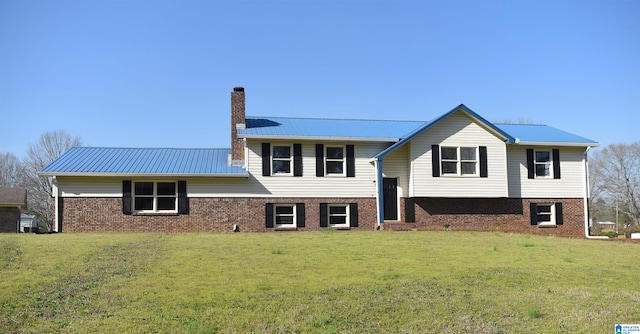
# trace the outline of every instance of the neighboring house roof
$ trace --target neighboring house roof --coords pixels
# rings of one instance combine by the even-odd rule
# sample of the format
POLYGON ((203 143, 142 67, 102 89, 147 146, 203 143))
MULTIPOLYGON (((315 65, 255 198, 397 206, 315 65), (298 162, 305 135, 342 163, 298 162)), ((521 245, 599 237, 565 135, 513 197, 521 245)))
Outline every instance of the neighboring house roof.
POLYGON ((306 139, 366 141, 378 141, 395 142, 426 122, 422 121, 365 120, 345 119, 328 119, 273 117, 259 117, 247 116, 245 129, 238 129, 238 137, 243 138, 276 139, 306 139))
POLYGON ((20 188, 8 188, 0 187, 0 206, 26 206, 27 201, 26 196, 26 189, 20 188))
POLYGON ((90 147, 73 147, 52 163, 43 169, 39 174, 47 176, 76 175, 91 176, 185 176, 222 177, 248 177, 247 171, 240 167, 228 165, 230 149, 193 149, 171 148, 112 148, 90 147))
POLYGON ((599 143, 546 125, 512 124, 497 124, 495 125, 514 138, 514 143, 521 145, 552 145, 575 146, 599 146, 599 143))

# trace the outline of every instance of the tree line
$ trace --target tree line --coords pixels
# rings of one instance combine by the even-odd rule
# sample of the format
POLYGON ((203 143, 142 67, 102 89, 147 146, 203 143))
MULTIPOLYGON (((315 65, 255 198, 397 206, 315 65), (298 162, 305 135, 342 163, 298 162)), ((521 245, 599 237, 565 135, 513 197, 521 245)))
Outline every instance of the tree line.
POLYGON ((620 230, 631 229, 640 231, 640 142, 635 142, 631 144, 612 144, 593 152, 589 159, 589 167, 590 177, 589 182, 591 194, 590 212, 594 227, 598 229, 596 222, 607 221, 615 222, 620 230))
POLYGON ((21 160, 12 153, 6 152, 0 152, 0 187, 23 188, 27 190, 27 208, 24 212, 36 215, 42 230, 51 231, 55 213, 54 207, 55 203, 52 195, 53 178, 38 175, 38 172, 48 165, 73 146, 81 146, 83 141, 78 137, 74 137, 63 130, 51 131, 41 135, 38 142, 29 145, 25 158, 21 160))

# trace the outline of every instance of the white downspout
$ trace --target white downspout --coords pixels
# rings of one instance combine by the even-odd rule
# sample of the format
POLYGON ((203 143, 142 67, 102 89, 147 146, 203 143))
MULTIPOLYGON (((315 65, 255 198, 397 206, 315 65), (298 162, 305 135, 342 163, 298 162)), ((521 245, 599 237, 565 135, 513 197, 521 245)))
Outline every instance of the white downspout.
POLYGON ((584 165, 585 184, 584 191, 584 197, 583 204, 584 208, 585 226, 585 237, 588 239, 608 239, 608 236, 591 236, 589 233, 589 223, 588 200, 590 196, 589 180, 588 163, 588 151, 592 148, 588 145, 584 153, 584 159, 583 157, 584 165))
POLYGON ((377 158, 374 162, 376 171, 376 192, 377 222, 377 230, 384 224, 384 214, 383 191, 383 181, 382 160, 377 158))
POLYGON ((54 175, 52 182, 52 193, 54 197, 54 222, 52 228, 53 232, 58 232, 59 212, 59 196, 57 184, 57 180, 54 175))

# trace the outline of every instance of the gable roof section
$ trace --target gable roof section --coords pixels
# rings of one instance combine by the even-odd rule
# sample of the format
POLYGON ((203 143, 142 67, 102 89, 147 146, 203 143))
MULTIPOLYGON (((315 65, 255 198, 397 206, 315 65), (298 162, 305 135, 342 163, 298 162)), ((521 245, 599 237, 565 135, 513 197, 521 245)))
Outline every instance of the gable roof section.
POLYGON ((0 206, 22 206, 26 205, 27 200, 26 199, 26 189, 20 188, 8 188, 0 187, 0 206))
POLYGON ((439 117, 429 122, 425 123, 420 127, 414 130, 401 140, 391 146, 373 157, 373 160, 379 160, 388 154, 394 151, 408 142, 418 135, 441 122, 442 121, 457 112, 463 112, 486 128, 495 135, 501 138, 507 142, 511 142, 515 139, 504 131, 474 112, 463 104, 460 105, 439 117))
POLYGON ((496 124, 497 127, 510 134, 514 139, 513 144, 524 145, 549 145, 572 146, 579 146, 583 147, 588 146, 594 147, 600 144, 592 140, 569 133, 546 125, 512 124, 496 124))
POLYGON ((50 176, 174 176, 211 177, 248 177, 247 171, 240 167, 228 165, 230 149, 192 149, 170 148, 112 148, 90 147, 73 147, 41 171, 39 175, 50 176))
POLYGON ((284 117, 246 117, 246 129, 238 129, 238 138, 261 139, 303 139, 366 141, 375 141, 396 142, 415 129, 426 123, 422 121, 363 120, 343 119, 288 118, 284 117))

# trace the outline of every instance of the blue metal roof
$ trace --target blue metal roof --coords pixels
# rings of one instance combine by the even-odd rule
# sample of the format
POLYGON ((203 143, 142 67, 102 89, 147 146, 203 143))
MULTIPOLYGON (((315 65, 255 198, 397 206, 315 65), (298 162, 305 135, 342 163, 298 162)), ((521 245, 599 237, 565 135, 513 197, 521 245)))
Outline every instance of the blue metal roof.
POLYGON ((411 140, 416 136, 425 131, 454 113, 461 111, 483 124, 497 135, 503 137, 506 143, 524 145, 528 144, 533 145, 553 145, 582 146, 599 146, 597 142, 545 125, 525 125, 503 124, 495 124, 486 120, 474 112, 463 104, 462 104, 432 121, 424 123, 399 141, 389 147, 372 158, 379 160, 411 140))
POLYGON ((128 175, 153 176, 248 176, 248 172, 241 167, 229 166, 228 161, 230 149, 193 149, 171 148, 114 148, 92 147, 73 147, 41 171, 41 175, 128 175))
POLYGON ((560 144, 569 145, 592 146, 598 146, 599 144, 592 140, 569 133, 546 125, 514 124, 496 124, 496 126, 513 137, 515 142, 521 145, 528 144, 534 144, 538 145, 545 144, 560 144))
POLYGON ((407 134, 424 124, 424 121, 408 121, 374 120, 296 118, 277 117, 246 117, 246 129, 238 129, 238 136, 242 138, 267 138, 332 139, 355 140, 384 141, 398 141, 407 134))

